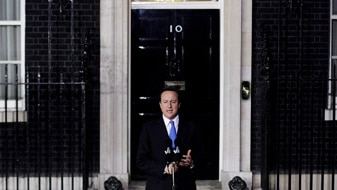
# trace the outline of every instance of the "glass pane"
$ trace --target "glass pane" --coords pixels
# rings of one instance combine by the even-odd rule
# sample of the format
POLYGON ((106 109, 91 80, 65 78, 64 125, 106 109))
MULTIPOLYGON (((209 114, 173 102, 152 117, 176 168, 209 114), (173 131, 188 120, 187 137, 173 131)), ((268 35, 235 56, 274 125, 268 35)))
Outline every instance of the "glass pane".
POLYGON ((0 64, 0 99, 4 99, 5 97, 5 84, 4 86, 5 78, 5 66, 4 64, 0 64))
POLYGON ((0 27, 0 60, 21 60, 21 43, 20 26, 4 26, 0 27))
POLYGON ((14 99, 18 96, 19 98, 20 90, 16 84, 16 80, 19 80, 19 74, 18 76, 19 70, 18 65, 14 64, 10 64, 6 65, 4 64, 0 64, 0 99, 6 99, 4 98, 10 99, 14 99), (8 77, 6 78, 6 73, 8 77), (7 93, 7 98, 6 96, 7 93))
MULTIPOLYGON (((331 71, 333 74, 333 79, 332 77, 333 80, 337 79, 337 69, 336 71, 337 67, 337 60, 335 59, 330 60, 332 61, 332 71, 331 71)), ((336 86, 334 86, 335 90, 334 92, 335 94, 333 95, 337 95, 337 87, 336 89, 337 86, 335 83, 336 86)))
POLYGON ((337 14, 337 0, 333 0, 333 12, 332 10, 333 14, 337 14))
POLYGON ((337 56, 337 20, 333 20, 332 27, 332 56, 337 56))
POLYGON ((20 1, 22 0, 0 0, 0 20, 20 20, 20 1))

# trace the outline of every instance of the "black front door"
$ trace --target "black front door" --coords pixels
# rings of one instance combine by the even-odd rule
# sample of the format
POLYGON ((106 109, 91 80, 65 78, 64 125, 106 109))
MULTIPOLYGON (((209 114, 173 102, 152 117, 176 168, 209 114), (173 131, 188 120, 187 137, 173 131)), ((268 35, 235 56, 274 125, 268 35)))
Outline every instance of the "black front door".
POLYGON ((140 171, 136 168, 135 161, 139 134, 143 123, 161 114, 159 106, 159 90, 165 86, 178 86, 183 96, 180 114, 185 114, 198 120, 203 127, 203 132, 207 150, 207 166, 200 179, 218 179, 219 165, 219 42, 219 10, 201 10, 197 9, 189 10, 160 10, 136 9, 132 10, 131 27, 131 176, 133 180, 144 179, 140 171))

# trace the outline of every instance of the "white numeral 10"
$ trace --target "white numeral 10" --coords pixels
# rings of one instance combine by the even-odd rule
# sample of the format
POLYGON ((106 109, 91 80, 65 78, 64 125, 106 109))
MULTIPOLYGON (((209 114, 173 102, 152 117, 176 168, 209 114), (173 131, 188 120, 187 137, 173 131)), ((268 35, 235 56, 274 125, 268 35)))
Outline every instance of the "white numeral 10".
POLYGON ((182 32, 183 28, 181 25, 176 25, 175 27, 172 25, 170 25, 170 33, 174 33, 172 32, 174 31, 178 33, 182 32))

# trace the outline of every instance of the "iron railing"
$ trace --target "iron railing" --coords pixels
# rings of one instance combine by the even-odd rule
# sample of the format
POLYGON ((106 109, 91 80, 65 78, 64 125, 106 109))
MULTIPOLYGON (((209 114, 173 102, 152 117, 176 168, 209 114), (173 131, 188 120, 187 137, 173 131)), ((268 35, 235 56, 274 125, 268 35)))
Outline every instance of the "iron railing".
MULTIPOLYGON (((37 77, 36 81, 19 84, 14 84, 9 83, 0 85, 7 87, 13 85, 17 88, 24 87, 26 94, 23 100, 25 104, 24 110, 17 103, 15 109, 6 107, 7 103, 1 112, 0 133, 0 189, 44 189, 87 189, 88 185, 87 151, 86 103, 86 86, 84 82, 63 82, 53 83, 43 82, 37 77)), ((11 100, 7 98, 0 100, 5 102, 11 100)), ((18 97, 14 101, 19 102, 18 97)))

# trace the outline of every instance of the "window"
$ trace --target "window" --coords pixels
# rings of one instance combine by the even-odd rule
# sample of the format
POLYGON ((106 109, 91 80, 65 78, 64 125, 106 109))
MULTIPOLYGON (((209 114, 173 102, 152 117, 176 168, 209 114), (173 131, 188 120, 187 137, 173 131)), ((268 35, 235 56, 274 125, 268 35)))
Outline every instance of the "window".
POLYGON ((25 49, 24 39, 25 33, 25 14, 24 10, 25 4, 24 0, 0 0, 0 70, 0 111, 9 111, 24 110, 24 85, 21 84, 24 82, 25 62, 24 57, 25 49))
MULTIPOLYGON (((336 83, 337 75, 337 0, 331 0, 331 8, 330 15, 331 13, 330 22, 330 42, 331 40, 330 49, 330 77, 329 75, 330 80, 329 85, 328 100, 327 109, 325 113, 325 119, 327 120, 331 120, 333 119, 332 115, 333 111, 332 112, 333 108, 337 108, 337 81, 336 83)), ((336 115, 334 119, 337 119, 337 112, 336 115)))

